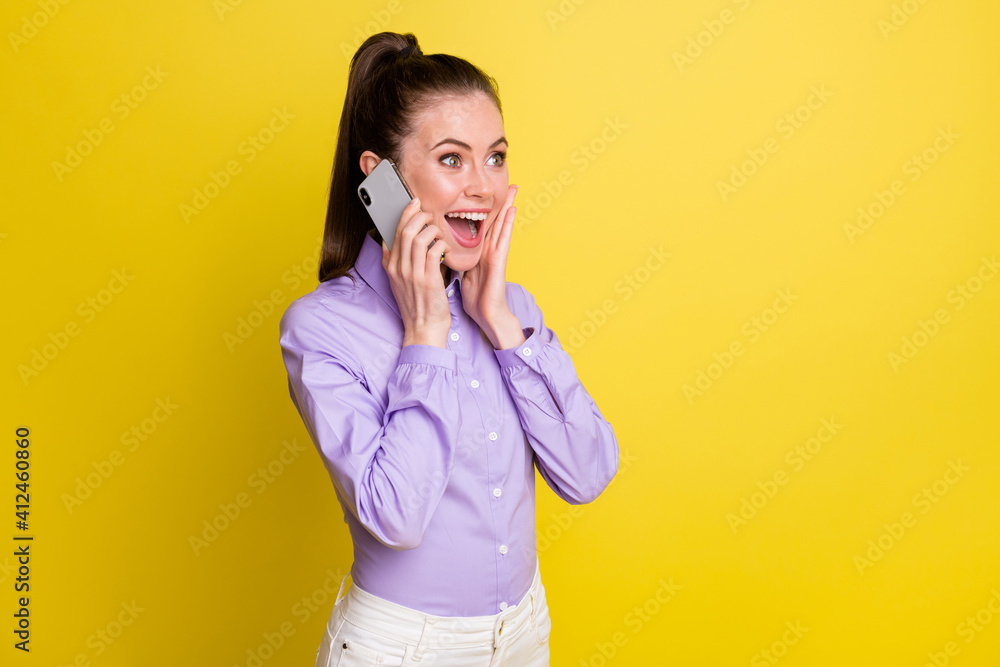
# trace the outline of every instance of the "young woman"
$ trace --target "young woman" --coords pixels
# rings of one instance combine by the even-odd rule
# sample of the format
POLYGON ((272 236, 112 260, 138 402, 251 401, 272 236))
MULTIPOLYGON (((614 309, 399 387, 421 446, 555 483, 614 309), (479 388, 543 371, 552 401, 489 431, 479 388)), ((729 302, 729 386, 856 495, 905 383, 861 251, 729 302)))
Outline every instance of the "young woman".
POLYGON ((352 59, 334 163, 318 287, 289 305, 280 323, 280 341, 292 398, 331 477, 353 540, 352 585, 344 595, 345 576, 317 655, 316 665, 548 666, 550 622, 536 549, 534 466, 555 493, 570 504, 590 503, 618 472, 618 445, 613 431, 578 378, 572 362, 544 321, 531 293, 504 276, 514 220, 516 186, 508 186, 507 143, 496 81, 467 61, 447 54, 422 55, 415 36, 384 32, 366 39, 352 59), (382 158, 395 162, 415 198, 400 217, 391 252, 372 223, 355 190, 382 158))

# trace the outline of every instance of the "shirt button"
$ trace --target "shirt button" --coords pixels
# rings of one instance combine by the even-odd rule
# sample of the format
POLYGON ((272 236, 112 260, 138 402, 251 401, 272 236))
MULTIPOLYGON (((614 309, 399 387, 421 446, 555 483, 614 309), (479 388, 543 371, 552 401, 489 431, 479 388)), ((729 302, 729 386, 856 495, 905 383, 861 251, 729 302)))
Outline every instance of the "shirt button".
POLYGON ((495 432, 490 432, 488 438, 493 441, 497 440, 498 436, 499 435, 495 432))
POLYGON ((508 552, 508 548, 507 545, 501 545, 499 548, 499 552, 502 554, 506 554, 508 552))
POLYGON ((451 333, 450 337, 452 341, 458 341, 460 337, 458 333, 456 332, 452 332, 454 333, 451 333))
POLYGON ((480 384, 478 380, 472 380, 471 383, 471 387, 474 388, 478 388, 480 384))
POLYGON ((496 497, 500 497, 502 493, 501 489, 499 488, 494 488, 493 491, 493 495, 496 497))
POLYGON ((531 352, 531 349, 526 347, 526 348, 523 349, 522 354, 525 356, 530 356, 531 352))
POLYGON ((453 295, 454 291, 453 289, 449 289, 447 292, 447 296, 451 297, 453 295))
POLYGON ((501 611, 506 610, 508 606, 506 602, 502 602, 499 605, 499 609, 500 607, 501 611))

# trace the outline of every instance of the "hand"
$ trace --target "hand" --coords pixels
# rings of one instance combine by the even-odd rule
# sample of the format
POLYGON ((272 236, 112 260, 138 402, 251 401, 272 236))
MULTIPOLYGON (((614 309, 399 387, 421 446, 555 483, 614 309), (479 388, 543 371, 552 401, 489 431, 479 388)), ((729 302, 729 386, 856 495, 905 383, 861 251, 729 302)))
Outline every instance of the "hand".
MULTIPOLYGON (((517 321, 508 308, 506 301, 506 267, 516 210, 513 203, 517 190, 517 185, 510 185, 507 192, 507 198, 494 219, 483 229, 482 254, 476 266, 464 272, 461 287, 464 309, 488 336, 496 348, 500 348, 500 329, 510 332, 517 321)), ((517 334, 520 335, 520 325, 516 324, 517 334)))
POLYGON ((397 226, 391 252, 383 239, 382 246, 382 264, 385 269, 404 324, 404 345, 424 344, 446 348, 446 336, 451 324, 451 315, 441 273, 442 255, 450 250, 439 227, 432 224, 433 214, 419 210, 419 199, 415 197, 404 210, 397 226))

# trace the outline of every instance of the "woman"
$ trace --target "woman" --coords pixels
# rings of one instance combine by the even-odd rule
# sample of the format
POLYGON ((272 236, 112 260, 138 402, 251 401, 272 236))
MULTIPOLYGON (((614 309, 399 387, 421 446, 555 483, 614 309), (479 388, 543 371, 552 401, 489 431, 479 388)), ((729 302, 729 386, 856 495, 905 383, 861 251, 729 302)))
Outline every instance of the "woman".
POLYGON ((570 358, 543 319, 530 291, 504 278, 514 218, 516 186, 508 186, 505 137, 496 81, 465 60, 444 54, 422 55, 414 35, 383 32, 366 39, 352 60, 334 164, 317 289, 290 303, 280 323, 280 340, 292 398, 333 481, 354 545, 352 585, 344 596, 345 576, 317 655, 316 665, 548 665, 551 626, 536 552, 534 466, 557 495, 573 505, 593 501, 618 471, 618 446, 612 429, 579 381, 570 358), (355 192, 365 176, 385 158, 394 160, 415 198, 401 216, 390 253, 355 192))

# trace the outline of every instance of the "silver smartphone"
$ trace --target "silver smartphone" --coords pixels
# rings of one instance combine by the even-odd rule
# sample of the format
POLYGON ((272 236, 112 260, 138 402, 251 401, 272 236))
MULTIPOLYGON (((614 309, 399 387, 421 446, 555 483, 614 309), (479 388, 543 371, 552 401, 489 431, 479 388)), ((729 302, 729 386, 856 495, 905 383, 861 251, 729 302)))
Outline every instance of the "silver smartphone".
POLYGON ((386 244, 391 250, 399 220, 405 208, 413 198, 395 164, 390 159, 382 159, 358 187, 358 194, 386 244))

